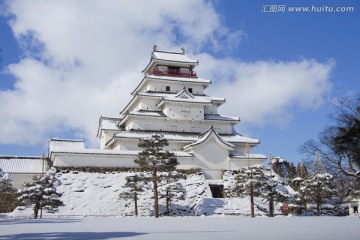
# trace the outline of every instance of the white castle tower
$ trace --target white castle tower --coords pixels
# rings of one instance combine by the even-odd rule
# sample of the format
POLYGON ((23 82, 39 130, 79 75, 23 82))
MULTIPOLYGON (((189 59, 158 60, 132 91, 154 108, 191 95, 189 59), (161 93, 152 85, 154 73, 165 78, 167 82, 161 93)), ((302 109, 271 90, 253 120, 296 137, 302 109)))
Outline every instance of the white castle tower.
POLYGON ((69 140, 51 139, 49 149, 50 158, 55 166, 63 166, 82 167, 86 166, 103 167, 135 167, 134 160, 141 149, 137 146, 139 139, 149 137, 154 134, 162 134, 169 142, 168 150, 174 152, 180 164, 178 168, 182 169, 201 168, 207 179, 220 179, 223 169, 237 169, 241 167, 260 164, 267 158, 263 154, 251 154, 251 148, 260 145, 259 140, 242 136, 235 131, 234 126, 241 121, 238 117, 225 116, 218 113, 218 107, 225 103, 225 98, 206 95, 205 89, 211 85, 211 80, 199 78, 194 71, 199 62, 188 57, 183 49, 179 52, 159 51, 155 46, 149 63, 143 71, 144 77, 131 94, 132 98, 117 118, 100 117, 97 136, 100 140, 100 149, 86 149, 81 140, 69 140))

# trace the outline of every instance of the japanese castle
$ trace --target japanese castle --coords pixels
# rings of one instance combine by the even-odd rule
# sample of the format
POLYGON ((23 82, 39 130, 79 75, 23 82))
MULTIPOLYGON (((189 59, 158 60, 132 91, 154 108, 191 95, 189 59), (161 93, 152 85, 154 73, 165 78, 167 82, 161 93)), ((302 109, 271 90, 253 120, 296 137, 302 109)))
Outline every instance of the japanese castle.
POLYGON ((199 78, 194 70, 200 63, 188 57, 183 49, 179 52, 161 51, 155 46, 151 55, 150 61, 143 71, 143 78, 131 94, 132 98, 117 118, 100 116, 97 136, 100 142, 100 149, 86 149, 83 140, 74 140, 52 139, 49 144, 49 157, 54 166, 63 167, 136 167, 134 160, 142 149, 138 147, 139 139, 150 137, 154 134, 162 134, 169 142, 168 150, 174 152, 179 162, 178 169, 201 168, 206 178, 210 180, 222 178, 222 172, 226 169, 237 169, 241 167, 262 164, 266 157, 261 154, 253 154, 251 149, 259 145, 259 140, 246 137, 236 132, 234 126, 240 122, 240 118, 221 115, 217 108, 226 102, 225 98, 207 95, 204 90, 212 84, 210 80, 199 78))

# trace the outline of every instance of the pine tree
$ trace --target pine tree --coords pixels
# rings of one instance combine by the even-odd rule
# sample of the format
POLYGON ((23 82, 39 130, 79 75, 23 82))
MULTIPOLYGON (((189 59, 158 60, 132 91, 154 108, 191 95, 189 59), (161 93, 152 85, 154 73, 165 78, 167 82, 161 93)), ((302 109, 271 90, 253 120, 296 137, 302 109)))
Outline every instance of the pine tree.
POLYGON ((288 177, 290 164, 289 162, 281 157, 274 157, 271 162, 272 167, 273 171, 281 177, 285 178, 288 177))
POLYGON ((175 170, 177 165, 179 164, 174 154, 168 151, 166 151, 164 147, 169 145, 167 139, 164 138, 163 135, 155 134, 150 138, 140 139, 138 146, 143 149, 138 155, 134 162, 140 166, 144 170, 151 172, 152 180, 154 191, 154 214, 155 218, 159 218, 158 191, 158 173, 164 171, 168 171, 175 170))
MULTIPOLYGON (((238 174, 236 174, 235 178, 235 186, 233 189, 234 192, 241 196, 251 195, 251 184, 253 188, 252 192, 253 196, 262 198, 267 200, 269 204, 269 217, 274 217, 274 205, 275 201, 282 202, 291 199, 292 195, 289 193, 285 187, 287 183, 286 179, 281 178, 280 176, 263 166, 253 166, 249 168, 244 168, 240 169, 238 174)), ((253 205, 253 199, 250 204, 253 205)), ((250 207, 253 208, 253 206, 250 207)))
POLYGON ((182 198, 185 190, 181 185, 177 184, 176 183, 177 180, 186 178, 186 175, 178 172, 176 171, 166 171, 168 172, 163 172, 160 174, 160 178, 164 184, 165 191, 164 195, 166 199, 166 205, 167 215, 171 215, 172 214, 171 201, 179 192, 182 198))
POLYGON ((288 172, 288 180, 291 180, 295 178, 297 174, 296 168, 294 164, 295 163, 290 163, 289 169, 288 172))
POLYGON ((335 194, 335 190, 332 183, 333 179, 332 175, 327 173, 323 174, 318 173, 320 174, 316 174, 301 182, 299 192, 301 200, 305 203, 305 211, 307 202, 312 202, 316 204, 317 210, 317 215, 320 216, 321 214, 321 205, 331 198, 335 194))
POLYGON ((233 188, 233 192, 238 195, 241 196, 250 196, 250 209, 251 217, 255 217, 254 208, 255 204, 254 203, 254 197, 259 195, 260 194, 259 189, 262 172, 261 174, 261 166, 250 166, 252 167, 243 168, 239 169, 239 171, 235 177, 235 187, 233 188))
POLYGON ((10 212, 14 210, 16 208, 17 204, 17 190, 13 187, 12 182, 12 181, 9 175, 5 174, 4 175, 1 169, 0 170, 0 212, 10 212))
POLYGON ((19 189, 20 197, 19 195, 18 199, 21 204, 26 206, 33 205, 34 214, 34 218, 38 218, 40 210, 40 219, 42 216, 42 210, 45 209, 49 212, 56 212, 59 206, 63 206, 64 205, 62 201, 58 198, 62 195, 56 191, 56 186, 58 182, 55 175, 57 171, 53 168, 41 176, 42 175, 33 177, 33 182, 29 183, 25 183, 21 189, 19 189))
POLYGON ((126 199, 131 199, 135 202, 134 203, 135 216, 138 216, 138 197, 139 193, 144 191, 142 186, 145 179, 143 174, 136 173, 136 174, 128 176, 126 178, 125 188, 129 188, 130 189, 126 191, 121 193, 120 196, 121 198, 126 199))
POLYGON ((269 217, 274 217, 274 203, 277 202, 282 202, 290 200, 293 196, 289 193, 285 187, 287 184, 287 180, 274 173, 268 169, 264 168, 263 166, 261 173, 260 180, 258 185, 259 187, 260 197, 261 197, 267 200, 269 204, 269 217))

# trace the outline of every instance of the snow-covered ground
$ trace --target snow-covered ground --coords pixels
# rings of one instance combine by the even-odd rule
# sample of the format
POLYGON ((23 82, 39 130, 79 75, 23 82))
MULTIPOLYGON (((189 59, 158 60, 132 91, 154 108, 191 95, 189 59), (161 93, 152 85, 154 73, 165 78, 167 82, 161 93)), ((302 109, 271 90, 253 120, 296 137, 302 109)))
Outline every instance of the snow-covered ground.
POLYGON ((273 218, 263 217, 252 218, 240 217, 231 217, 214 216, 210 217, 164 217, 157 219, 150 217, 89 218, 61 218, 35 219, 9 219, 5 220, 0 218, 0 240, 30 239, 43 240, 47 239, 60 240, 68 239, 85 240, 89 240, 122 239, 127 237, 133 239, 154 239, 158 240, 211 239, 232 240, 230 239, 245 240, 283 240, 287 239, 296 240, 301 239, 306 240, 310 240, 314 239, 319 240, 356 240, 360 239, 360 218, 352 217, 277 217, 273 218))

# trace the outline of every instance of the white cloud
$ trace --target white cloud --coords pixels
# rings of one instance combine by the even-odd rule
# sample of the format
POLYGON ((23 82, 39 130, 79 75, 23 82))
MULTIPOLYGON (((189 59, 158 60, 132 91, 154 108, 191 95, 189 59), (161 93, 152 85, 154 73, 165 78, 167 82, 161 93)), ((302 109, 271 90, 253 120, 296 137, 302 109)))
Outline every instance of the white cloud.
MULTIPOLYGON (((99 115, 116 116, 130 99, 129 94, 142 78, 141 71, 146 65, 150 57, 152 46, 156 43, 160 48, 169 49, 184 47, 194 53, 200 53, 205 46, 211 46, 214 51, 220 51, 221 42, 232 43, 222 45, 237 46, 245 35, 240 29, 232 33, 221 23, 220 18, 211 4, 206 1, 99 1, 15 1, 8 1, 10 11, 14 16, 11 25, 15 35, 23 47, 25 57, 19 62, 8 67, 8 71, 17 78, 15 90, 0 91, 0 97, 2 113, 0 117, 0 131, 5 137, 0 137, 0 143, 15 143, 32 144, 41 143, 52 137, 63 137, 63 132, 74 131, 76 135, 97 144, 95 137, 99 115)), ((298 62, 258 62, 250 63, 240 62, 233 59, 217 59, 208 54, 198 54, 194 56, 202 62, 199 71, 201 77, 211 77, 216 87, 209 88, 209 92, 219 96, 227 96, 228 102, 221 111, 241 117, 258 124, 270 122, 269 118, 276 118, 277 114, 286 114, 288 108, 296 104, 304 109, 319 106, 330 87, 329 75, 334 63, 320 63, 314 60, 302 60, 298 62)))
POLYGON ((279 126, 286 124, 292 119, 292 113, 291 109, 316 109, 322 105, 330 92, 332 85, 330 81, 331 72, 336 62, 331 59, 327 62, 321 63, 315 60, 310 60, 304 59, 297 61, 284 62, 266 61, 247 62, 236 61, 232 59, 217 59, 207 54, 203 54, 198 57, 203 61, 207 63, 204 67, 200 68, 200 75, 207 75, 210 79, 214 79, 213 86, 209 91, 212 95, 221 94, 226 96, 227 100, 227 104, 221 107, 221 111, 230 114, 235 114, 241 117, 244 122, 257 125, 272 124, 279 126))

